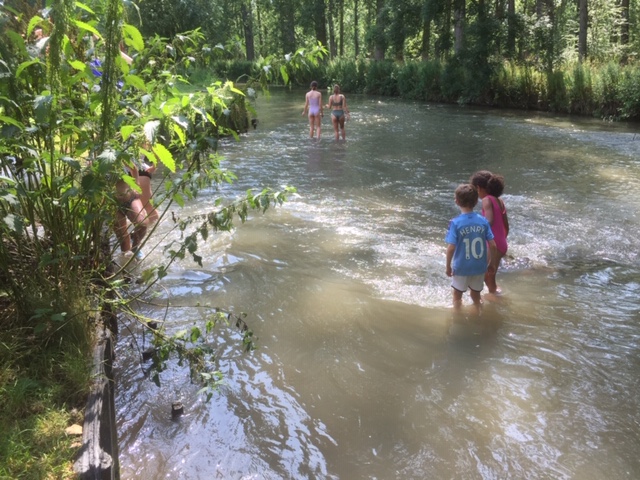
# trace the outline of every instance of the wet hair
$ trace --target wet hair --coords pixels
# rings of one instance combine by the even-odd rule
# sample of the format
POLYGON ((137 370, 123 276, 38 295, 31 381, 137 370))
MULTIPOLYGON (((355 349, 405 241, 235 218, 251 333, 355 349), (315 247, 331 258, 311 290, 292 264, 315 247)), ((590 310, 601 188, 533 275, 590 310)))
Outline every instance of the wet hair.
POLYGON ((316 81, 312 81, 310 85, 311 88, 314 89, 318 87, 318 82, 316 81))
POLYGON ((461 184, 456 188, 455 193, 455 198, 457 203, 460 207, 473 209, 476 205, 478 201, 478 192, 476 188, 471 184, 461 184))
POLYGON ((470 183, 477 188, 484 188, 488 194, 497 198, 501 196, 504 190, 505 183, 502 175, 492 173, 486 170, 482 170, 473 174, 470 179, 470 183))
POLYGON ((333 88, 334 92, 337 90, 340 91, 340 87, 339 84, 335 84, 333 88))

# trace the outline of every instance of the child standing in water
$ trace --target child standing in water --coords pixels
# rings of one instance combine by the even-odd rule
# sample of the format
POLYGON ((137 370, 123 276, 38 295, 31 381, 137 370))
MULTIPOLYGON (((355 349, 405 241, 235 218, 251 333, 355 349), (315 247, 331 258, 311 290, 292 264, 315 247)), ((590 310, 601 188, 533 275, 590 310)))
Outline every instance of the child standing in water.
POLYGON ((317 138, 319 139, 321 135, 321 123, 323 115, 322 94, 317 90, 318 84, 316 81, 312 81, 310 86, 311 90, 306 94, 305 105, 301 115, 303 115, 308 111, 309 124, 310 128, 309 133, 310 138, 313 138, 316 130, 317 130, 317 138))
POLYGON ((485 281, 490 293, 494 295, 501 293, 496 282, 496 275, 501 259, 506 255, 508 247, 507 238, 509 231, 509 225, 507 215, 506 207, 503 201, 499 198, 503 193, 505 184, 504 179, 501 175, 494 174, 485 170, 474 173, 469 181, 478 191, 479 198, 482 199, 482 214, 488 221, 494 234, 497 251, 497 261, 495 264, 495 270, 486 272, 485 281))
POLYGON ((462 294, 469 288, 472 301, 479 314, 481 303, 481 292, 484 286, 485 273, 495 269, 497 255, 494 237, 487 219, 473 211, 478 201, 478 192, 472 184, 462 184, 455 189, 455 201, 462 213, 451 221, 445 239, 448 244, 446 255, 446 275, 452 277, 453 309, 460 310, 462 303, 462 294), (486 251, 490 248, 490 254, 486 251))

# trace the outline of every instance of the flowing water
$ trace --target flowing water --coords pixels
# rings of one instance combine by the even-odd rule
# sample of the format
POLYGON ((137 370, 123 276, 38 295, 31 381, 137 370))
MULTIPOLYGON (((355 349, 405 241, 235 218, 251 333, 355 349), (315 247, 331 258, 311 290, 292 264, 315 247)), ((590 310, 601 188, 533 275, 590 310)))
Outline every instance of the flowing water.
MULTIPOLYGON (((493 111, 347 95, 352 113, 345 142, 336 142, 326 116, 321 141, 310 141, 306 119, 301 116, 305 92, 276 92, 257 101, 259 129, 223 145, 224 165, 239 175, 236 184, 205 192, 187 212, 210 212, 218 195, 232 200, 250 188, 296 186, 300 192, 282 207, 256 214, 230 234, 221 234, 199 246, 203 267, 186 260, 172 266, 153 302, 161 307, 140 304, 141 312, 165 319, 170 332, 189 327, 205 318, 198 304, 208 304, 247 314, 246 321, 259 338, 258 351, 242 354, 236 329, 221 329, 216 342, 225 385, 206 403, 184 368, 171 363, 158 388, 145 375, 138 356, 144 343, 138 328, 122 329, 117 354, 117 410, 122 478, 221 479, 640 479, 640 215, 640 136, 632 126, 522 112, 493 111), (509 256, 497 275, 504 294, 499 302, 485 304, 481 320, 452 321, 450 281, 445 274, 445 233, 449 219, 458 214, 453 198, 454 188, 478 169, 488 169, 506 176, 505 200, 511 225, 509 256), (181 399, 186 414, 172 421, 171 401, 181 399)), ((173 239, 166 220, 152 239, 165 243, 173 239)), ((144 259, 150 264, 161 261, 159 248, 144 259)))

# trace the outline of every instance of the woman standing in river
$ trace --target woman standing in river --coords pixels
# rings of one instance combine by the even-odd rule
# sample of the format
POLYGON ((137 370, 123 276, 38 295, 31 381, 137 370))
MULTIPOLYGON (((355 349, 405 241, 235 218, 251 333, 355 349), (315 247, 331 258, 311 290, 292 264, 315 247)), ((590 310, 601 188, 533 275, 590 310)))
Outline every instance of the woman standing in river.
POLYGON ((305 105, 301 115, 303 115, 308 111, 309 124, 310 128, 309 133, 310 138, 314 138, 314 134, 317 129, 317 139, 321 138, 321 123, 323 115, 322 94, 317 90, 318 84, 316 81, 312 81, 310 86, 311 90, 306 94, 305 101, 305 105))
POLYGON ((346 97, 340 93, 340 85, 334 85, 333 94, 329 98, 327 107, 331 109, 332 113, 331 116, 336 140, 339 140, 340 132, 343 140, 345 140, 346 135, 345 130, 345 119, 350 118, 350 114, 347 105, 346 97))

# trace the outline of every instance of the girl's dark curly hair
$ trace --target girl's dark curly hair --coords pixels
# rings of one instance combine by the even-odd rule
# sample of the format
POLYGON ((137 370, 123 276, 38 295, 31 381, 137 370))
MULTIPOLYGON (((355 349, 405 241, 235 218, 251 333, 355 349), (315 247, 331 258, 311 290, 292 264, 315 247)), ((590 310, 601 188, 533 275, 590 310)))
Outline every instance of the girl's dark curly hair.
POLYGON ((482 170, 473 174, 470 179, 470 183, 476 187, 485 189, 488 194, 497 198, 501 196, 504 190, 505 184, 503 175, 494 174, 486 170, 482 170))

